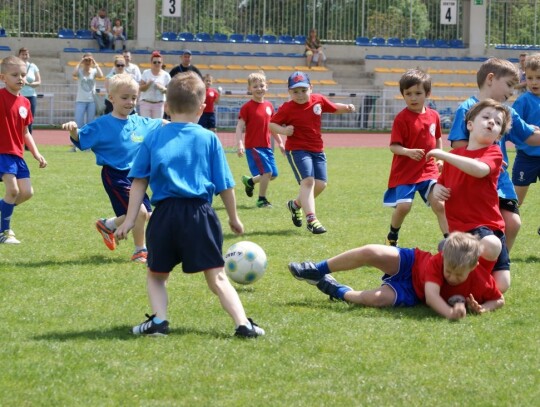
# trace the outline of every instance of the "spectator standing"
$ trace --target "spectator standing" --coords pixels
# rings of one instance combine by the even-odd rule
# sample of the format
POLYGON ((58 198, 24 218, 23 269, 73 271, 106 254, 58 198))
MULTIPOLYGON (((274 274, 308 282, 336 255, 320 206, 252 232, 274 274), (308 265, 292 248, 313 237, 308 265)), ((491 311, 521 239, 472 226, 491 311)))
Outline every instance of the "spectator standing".
POLYGON ((319 66, 323 65, 326 60, 326 55, 324 54, 322 45, 318 37, 316 29, 312 28, 309 33, 308 37, 306 39, 305 46, 306 64, 310 69, 313 63, 319 66))
POLYGON ((109 89, 109 79, 116 75, 125 73, 126 62, 122 55, 115 55, 114 60, 114 64, 113 68, 110 73, 106 77, 105 84, 105 88, 107 92, 107 96, 105 99, 105 115, 113 111, 113 106, 109 99, 108 95, 109 89))
MULTIPOLYGON (((31 108, 32 117, 35 118, 35 115, 37 103, 37 93, 35 88, 41 85, 41 78, 40 74, 39 69, 35 64, 29 61, 30 57, 29 50, 24 47, 19 49, 18 55, 21 60, 25 63, 27 70, 27 74, 25 78, 25 86, 21 89, 20 94, 24 96, 29 100, 31 108)), ((27 126, 31 135, 32 133, 32 128, 33 124, 32 123, 27 126)))
POLYGON ((193 71, 198 74, 201 79, 203 79, 203 76, 197 67, 191 64, 192 54, 190 50, 186 49, 181 56, 181 63, 170 71, 170 77, 173 78, 177 74, 181 72, 193 71))
POLYGON ((122 50, 126 50, 126 37, 124 33, 124 29, 122 25, 121 21, 118 17, 114 20, 114 24, 112 27, 113 38, 112 47, 113 51, 115 49, 116 41, 121 41, 122 43, 122 50))
POLYGON ((517 66, 518 70, 519 79, 519 83, 515 86, 515 88, 520 94, 526 92, 527 90, 527 86, 525 68, 526 59, 528 55, 528 54, 524 52, 519 55, 519 62, 517 66))
POLYGON ((93 121, 95 119, 96 111, 96 106, 94 97, 96 92, 96 78, 103 78, 104 76, 101 69, 91 53, 85 53, 73 71, 73 77, 77 79, 78 83, 77 88, 77 92, 75 108, 75 121, 77 124, 78 128, 81 128, 86 124, 93 121))
POLYGON ((139 83, 141 79, 141 72, 139 68, 136 64, 132 63, 131 52, 127 50, 123 50, 123 56, 126 64, 125 69, 125 73, 129 74, 134 78, 137 83, 139 83))
POLYGON ((113 40, 112 25, 110 20, 107 16, 107 12, 105 8, 100 8, 97 15, 93 17, 90 24, 90 28, 92 32, 93 38, 97 41, 100 50, 108 49, 112 48, 114 42, 113 40))
POLYGON ((140 104, 139 108, 141 117, 142 116, 153 118, 162 118, 164 114, 164 103, 167 86, 171 79, 171 75, 162 69, 163 62, 163 58, 159 51, 154 51, 151 56, 152 67, 150 69, 146 69, 142 74, 142 78, 140 82, 140 104))

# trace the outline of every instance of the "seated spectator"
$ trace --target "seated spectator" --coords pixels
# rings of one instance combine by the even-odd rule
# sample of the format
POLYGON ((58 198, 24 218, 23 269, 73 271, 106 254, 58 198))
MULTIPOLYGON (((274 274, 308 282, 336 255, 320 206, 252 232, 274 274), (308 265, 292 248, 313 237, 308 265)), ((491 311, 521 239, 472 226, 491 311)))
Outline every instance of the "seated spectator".
POLYGON ((98 44, 100 50, 111 49, 113 45, 113 34, 111 30, 112 28, 110 19, 107 17, 107 13, 105 8, 100 8, 97 15, 93 17, 90 24, 90 28, 93 36, 96 40, 98 44))
POLYGON ((126 36, 125 36, 123 27, 120 19, 116 18, 114 21, 114 24, 112 28, 113 36, 113 43, 112 48, 114 51, 115 47, 116 41, 121 41, 122 43, 122 50, 126 51, 126 36))
POLYGON ((305 45, 306 65, 311 68, 313 62, 318 66, 323 66, 326 60, 326 55, 324 54, 322 45, 318 37, 316 29, 312 28, 309 33, 308 37, 306 39, 305 45))

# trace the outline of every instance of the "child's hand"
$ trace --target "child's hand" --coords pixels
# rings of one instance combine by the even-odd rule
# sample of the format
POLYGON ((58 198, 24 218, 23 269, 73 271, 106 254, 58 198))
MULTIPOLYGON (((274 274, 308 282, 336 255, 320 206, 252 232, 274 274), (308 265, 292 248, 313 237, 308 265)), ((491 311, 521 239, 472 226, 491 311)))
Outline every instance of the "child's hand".
POLYGON ((348 112, 351 112, 352 113, 356 111, 356 108, 354 104, 348 104, 347 107, 348 112))
POLYGON ((234 218, 236 219, 229 219, 229 225, 231 229, 235 234, 240 235, 244 233, 244 227, 239 218, 234 218))
POLYGON ((439 159, 440 158, 439 153, 443 151, 440 149, 431 149, 426 155, 426 159, 429 159, 433 157, 437 159, 439 159))
POLYGON ((118 240, 122 240, 127 239, 129 232, 134 226, 134 224, 128 224, 125 220, 116 230, 114 233, 116 239, 118 240))
POLYGON ((278 146, 283 156, 284 155, 285 157, 286 153, 285 146, 283 142, 280 142, 278 146))
POLYGON ((466 299, 466 305, 470 312, 477 314, 481 314, 485 312, 485 310, 483 306, 477 302, 472 294, 470 294, 466 299))
POLYGON ((241 144, 239 144, 237 150, 237 156, 239 157, 243 157, 245 152, 245 149, 243 145, 241 144))
POLYGON ((425 150, 423 149, 409 149, 405 152, 408 157, 416 161, 420 161, 425 155, 425 150))
POLYGON ((75 121, 72 121, 62 124, 62 129, 70 131, 75 130, 78 128, 77 124, 75 121))
POLYGON ((462 302, 458 302, 452 307, 451 314, 448 319, 453 320, 457 320, 466 317, 466 304, 462 302))
POLYGON ((294 126, 290 125, 286 126, 283 126, 283 128, 282 132, 279 133, 282 134, 286 136, 292 136, 294 132, 294 126))
POLYGON ((436 184, 433 188, 433 195, 437 200, 441 201, 445 201, 449 199, 451 195, 451 190, 440 184, 436 184))
POLYGON ((44 157, 40 154, 37 154, 35 157, 35 158, 39 163, 39 168, 45 168, 47 165, 48 164, 44 157))

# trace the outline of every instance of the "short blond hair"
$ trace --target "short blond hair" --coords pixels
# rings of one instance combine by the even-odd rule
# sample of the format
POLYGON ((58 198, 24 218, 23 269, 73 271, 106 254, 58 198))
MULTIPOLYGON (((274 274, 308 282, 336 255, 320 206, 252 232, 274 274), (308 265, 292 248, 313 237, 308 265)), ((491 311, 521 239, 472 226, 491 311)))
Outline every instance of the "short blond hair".
POLYGON ((480 240, 475 236, 469 233, 459 232, 454 232, 449 235, 444 244, 442 252, 445 266, 452 270, 461 269, 465 268, 472 271, 477 265, 480 255, 481 248, 480 245, 480 240))
POLYGON ((121 87, 128 87, 136 92, 139 90, 139 85, 130 74, 117 74, 113 76, 109 79, 109 94, 116 94, 121 87))
POLYGON ((167 87, 167 91, 166 95, 167 99, 167 103, 170 113, 183 114, 189 113, 188 114, 197 112, 201 105, 205 102, 206 92, 206 87, 199 75, 192 71, 188 71, 177 74, 172 78, 167 87))
POLYGON ((525 70, 531 70, 535 71, 540 69, 540 53, 536 53, 526 57, 525 63, 525 70))
POLYGON ((0 73, 6 73, 9 67, 18 65, 19 66, 23 66, 27 67, 23 60, 16 56, 9 56, 5 58, 4 57, 0 65, 0 73))
POLYGON ((257 71, 259 72, 254 72, 248 75, 247 82, 248 82, 248 86, 250 86, 256 81, 263 82, 261 83, 266 83, 267 81, 264 71, 257 71))

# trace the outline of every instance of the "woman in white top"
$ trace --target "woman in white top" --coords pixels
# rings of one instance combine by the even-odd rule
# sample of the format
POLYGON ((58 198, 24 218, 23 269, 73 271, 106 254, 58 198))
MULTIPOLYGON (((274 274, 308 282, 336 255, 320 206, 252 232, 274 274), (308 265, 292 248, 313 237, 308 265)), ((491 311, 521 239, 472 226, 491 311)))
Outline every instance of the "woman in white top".
POLYGON ((161 55, 158 51, 154 51, 151 56, 152 67, 143 71, 140 86, 140 115, 143 116, 153 118, 163 118, 164 112, 164 107, 165 95, 167 86, 171 79, 170 74, 162 69, 163 59, 161 55))
POLYGON ((80 61, 74 68, 72 76, 78 80, 77 93, 75 107, 75 121, 78 127, 79 128, 94 120, 96 113, 96 108, 94 96, 96 92, 96 82, 95 78, 103 78, 102 70, 94 59, 91 53, 85 53, 80 61))
MULTIPOLYGON (((30 55, 29 50, 24 47, 19 49, 18 56, 26 65, 27 69, 27 74, 25 78, 25 85, 21 90, 20 94, 26 97, 30 101, 31 109, 33 120, 35 120, 35 116, 37 103, 37 93, 35 89, 41 84, 41 79, 38 67, 33 63, 29 62, 30 55)), ((32 123, 27 127, 32 134, 32 123)))
POLYGON ((108 100, 108 93, 109 81, 114 75, 127 73, 125 70, 126 66, 126 62, 123 55, 115 55, 114 57, 113 68, 106 77, 105 83, 105 87, 107 94, 105 100, 105 115, 113 111, 113 107, 112 103, 108 100))

